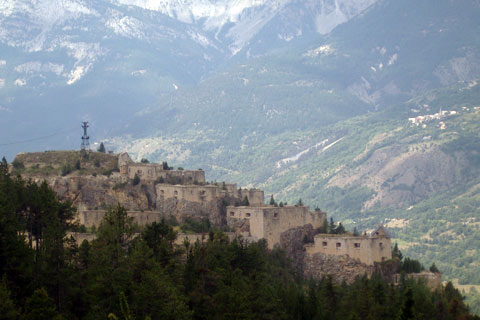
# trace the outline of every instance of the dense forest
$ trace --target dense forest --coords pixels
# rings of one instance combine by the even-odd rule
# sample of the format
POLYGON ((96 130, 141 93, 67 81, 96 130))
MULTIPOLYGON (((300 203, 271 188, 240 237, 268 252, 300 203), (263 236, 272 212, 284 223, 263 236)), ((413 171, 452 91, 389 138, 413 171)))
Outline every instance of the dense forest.
POLYGON ((205 243, 184 244, 181 248, 173 245, 177 233, 166 222, 155 223, 140 231, 121 206, 110 208, 97 232, 96 240, 78 245, 66 233, 77 228, 70 223, 76 209, 69 203, 61 201, 45 182, 40 184, 9 176, 7 162, 3 161, 0 167, 0 319, 266 319, 480 319, 470 314, 461 294, 449 282, 444 288, 431 291, 425 285, 403 277, 399 285, 393 286, 377 276, 359 278, 352 284, 337 284, 330 276, 318 281, 302 279, 295 271, 281 249, 268 250, 265 242, 247 243, 241 240, 230 241, 222 231, 211 230, 205 243))

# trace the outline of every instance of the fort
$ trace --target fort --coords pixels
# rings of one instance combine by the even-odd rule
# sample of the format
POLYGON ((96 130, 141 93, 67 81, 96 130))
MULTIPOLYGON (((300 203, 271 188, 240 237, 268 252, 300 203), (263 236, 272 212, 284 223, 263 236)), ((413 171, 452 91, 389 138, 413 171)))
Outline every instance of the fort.
POLYGON ((372 265, 376 262, 383 262, 392 258, 391 247, 391 237, 383 226, 378 226, 370 235, 356 236, 331 235, 323 234, 319 234, 314 237, 314 244, 306 246, 306 250, 308 254, 313 254, 320 253, 328 255, 345 255, 357 260, 368 265, 372 265))
MULTIPOLYGON (((119 203, 127 209, 128 214, 141 227, 164 219, 168 220, 173 218, 181 224, 189 219, 197 220, 208 219, 212 225, 225 229, 229 238, 242 237, 249 241, 266 240, 268 248, 281 247, 287 248, 293 257, 298 256, 298 261, 304 264, 305 274, 317 277, 335 271, 331 269, 333 265, 343 265, 342 270, 355 265, 348 277, 371 273, 375 265, 391 259, 391 240, 387 230, 380 225, 372 234, 359 236, 348 234, 337 235, 325 234, 326 222, 326 213, 319 210, 311 211, 307 206, 299 205, 278 206, 265 204, 265 195, 263 190, 239 188, 233 183, 207 183, 204 170, 174 170, 162 164, 144 163, 135 163, 127 153, 115 154, 103 154, 96 152, 52 152, 19 154, 14 161, 21 162, 24 167, 21 172, 25 177, 39 181, 45 179, 63 200, 71 200, 78 209, 77 222, 87 228, 98 228, 105 214, 105 208, 119 203), (74 161, 78 170, 65 170, 65 167, 72 168, 74 161), (332 263, 328 257, 336 257, 341 260, 332 263)), ((204 241, 206 235, 198 234, 179 234, 179 239, 193 241, 204 241)), ((80 233, 75 236, 79 240, 92 240, 94 236, 80 233)))

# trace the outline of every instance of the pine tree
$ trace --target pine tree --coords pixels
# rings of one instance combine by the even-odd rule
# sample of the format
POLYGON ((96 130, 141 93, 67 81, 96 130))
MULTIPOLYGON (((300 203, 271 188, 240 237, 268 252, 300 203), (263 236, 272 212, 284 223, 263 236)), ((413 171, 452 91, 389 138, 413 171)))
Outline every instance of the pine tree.
POLYGON ((331 216, 330 221, 330 223, 328 227, 328 233, 333 234, 337 233, 336 232, 336 227, 333 219, 331 216))
POLYGON ((403 256, 401 252, 398 247, 398 245, 396 242, 392 251, 392 257, 394 258, 398 258, 398 259, 400 262, 403 258, 403 256))
POLYGON ((98 149, 97 150, 97 151, 102 153, 106 153, 106 150, 104 145, 102 141, 98 149))
POLYGON ((136 173, 133 179, 132 184, 135 186, 139 184, 140 183, 140 179, 138 175, 136 173))
POLYGON ((6 279, 4 278, 0 283, 0 317, 1 319, 10 320, 14 320, 18 319, 19 315, 19 313, 14 304, 11 298, 11 294, 7 287, 6 283, 6 279))
POLYGON ((32 297, 27 300, 25 307, 25 311, 23 319, 28 320, 43 320, 62 319, 56 310, 54 300, 49 297, 47 293, 44 289, 38 289, 33 293, 32 297))
POLYGON ((272 193, 269 204, 272 205, 276 205, 276 203, 274 199, 273 195, 272 193))
POLYGON ((353 236, 359 236, 359 233, 356 227, 354 227, 353 234, 353 236))

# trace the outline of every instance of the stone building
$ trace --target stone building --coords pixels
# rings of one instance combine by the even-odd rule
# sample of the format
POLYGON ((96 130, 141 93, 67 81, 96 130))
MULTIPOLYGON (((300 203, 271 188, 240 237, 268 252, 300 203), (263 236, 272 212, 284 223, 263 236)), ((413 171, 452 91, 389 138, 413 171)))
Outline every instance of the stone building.
POLYGON ((310 225, 315 229, 323 227, 326 219, 326 213, 319 211, 311 212, 307 206, 291 206, 279 207, 263 205, 261 206, 238 206, 240 207, 230 206, 227 207, 227 225, 232 228, 256 239, 267 239, 269 249, 280 243, 280 238, 282 233, 294 228, 310 225))
POLYGON ((391 251, 391 238, 387 231, 383 226, 380 226, 369 235, 359 236, 350 236, 326 234, 319 234, 314 237, 314 244, 308 245, 306 247, 307 254, 311 255, 319 253, 338 256, 347 256, 353 259, 355 259, 367 265, 372 265, 376 262, 383 262, 392 258, 391 251))
POLYGON ((127 153, 121 153, 118 158, 118 166, 121 174, 125 175, 130 179, 134 179, 136 174, 141 180, 153 181, 157 180, 175 184, 201 184, 205 183, 205 174, 203 170, 164 170, 163 165, 162 164, 138 163, 133 162, 127 153))

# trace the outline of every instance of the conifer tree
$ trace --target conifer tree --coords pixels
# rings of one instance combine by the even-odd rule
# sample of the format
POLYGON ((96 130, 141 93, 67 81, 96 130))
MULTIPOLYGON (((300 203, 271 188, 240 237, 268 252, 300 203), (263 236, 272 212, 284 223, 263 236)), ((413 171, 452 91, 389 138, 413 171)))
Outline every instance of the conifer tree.
POLYGON ((272 193, 269 204, 271 205, 275 205, 276 203, 274 199, 273 195, 272 193))
POLYGON ((103 142, 102 141, 100 145, 97 150, 97 151, 102 153, 106 153, 106 149, 103 142))

